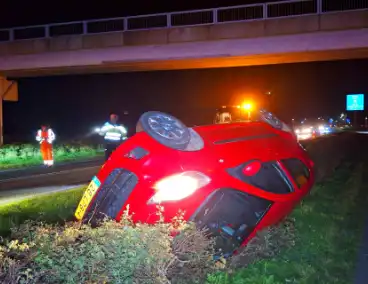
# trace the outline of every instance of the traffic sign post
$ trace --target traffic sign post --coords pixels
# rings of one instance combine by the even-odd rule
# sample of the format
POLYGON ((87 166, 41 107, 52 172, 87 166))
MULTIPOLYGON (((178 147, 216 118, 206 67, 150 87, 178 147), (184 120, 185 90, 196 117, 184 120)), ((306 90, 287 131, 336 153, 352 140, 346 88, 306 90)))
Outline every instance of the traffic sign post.
POLYGON ((356 127, 358 123, 357 122, 357 111, 364 111, 364 94, 348 94, 346 97, 346 111, 353 111, 354 113, 354 126, 356 127))
POLYGON ((0 146, 2 146, 4 142, 3 137, 3 101, 18 101, 18 86, 17 82, 8 80, 4 77, 0 76, 0 146))

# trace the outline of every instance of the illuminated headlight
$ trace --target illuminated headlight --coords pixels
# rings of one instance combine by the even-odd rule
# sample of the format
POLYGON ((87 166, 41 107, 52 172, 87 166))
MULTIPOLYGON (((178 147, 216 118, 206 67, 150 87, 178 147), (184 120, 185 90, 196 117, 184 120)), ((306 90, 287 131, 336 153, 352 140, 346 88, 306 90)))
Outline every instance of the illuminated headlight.
POLYGON ((312 133, 312 129, 310 128, 304 128, 302 131, 302 133, 308 134, 312 133))
POLYGON ((322 125, 317 128, 321 131, 324 131, 325 129, 326 128, 322 125))
POLYGON ((172 201, 176 201, 181 200, 193 194, 197 190, 202 187, 206 185, 210 182, 210 178, 203 174, 199 172, 193 171, 186 172, 170 176, 161 180, 154 185, 155 193, 150 199, 147 203, 150 204, 158 204, 162 202, 172 201))
POLYGON ((299 134, 300 133, 300 129, 296 129, 295 132, 295 133, 299 134))
POLYGON ((94 132, 95 131, 96 132, 100 132, 101 129, 99 127, 95 128, 94 132))

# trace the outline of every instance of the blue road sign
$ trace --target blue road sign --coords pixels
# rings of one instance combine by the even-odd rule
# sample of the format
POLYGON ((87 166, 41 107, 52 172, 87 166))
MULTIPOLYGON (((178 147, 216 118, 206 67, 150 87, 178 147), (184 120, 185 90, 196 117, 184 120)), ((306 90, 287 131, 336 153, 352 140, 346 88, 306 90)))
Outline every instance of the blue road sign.
POLYGON ((350 94, 346 96, 346 110, 349 111, 363 111, 364 109, 364 94, 350 94))

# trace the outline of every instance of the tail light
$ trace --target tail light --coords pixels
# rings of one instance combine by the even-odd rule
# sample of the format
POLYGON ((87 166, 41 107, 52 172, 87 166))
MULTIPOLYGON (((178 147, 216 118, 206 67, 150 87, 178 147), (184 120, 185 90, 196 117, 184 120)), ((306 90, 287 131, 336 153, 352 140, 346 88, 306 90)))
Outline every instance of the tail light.
POLYGON ((262 166, 261 162, 259 161, 253 161, 245 165, 245 166, 242 170, 243 174, 247 176, 253 176, 259 172, 262 166))

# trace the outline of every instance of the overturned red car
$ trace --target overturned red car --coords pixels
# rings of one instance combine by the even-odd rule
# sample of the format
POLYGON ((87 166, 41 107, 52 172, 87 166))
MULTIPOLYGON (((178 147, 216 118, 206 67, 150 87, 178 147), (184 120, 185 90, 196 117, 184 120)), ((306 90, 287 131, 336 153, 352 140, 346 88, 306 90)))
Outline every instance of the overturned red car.
POLYGON ((128 204, 130 212, 134 212, 133 218, 135 222, 153 223, 157 221, 157 205, 163 206, 165 220, 170 221, 181 210, 185 211, 185 219, 195 222, 199 227, 206 227, 212 236, 216 238, 218 247, 226 254, 231 254, 240 246, 244 245, 260 230, 281 221, 300 201, 310 190, 314 182, 313 165, 306 152, 298 143, 292 130, 272 114, 264 110, 260 110, 257 115, 253 116, 252 121, 210 125, 188 128, 182 122, 171 115, 159 112, 147 112, 142 115, 137 125, 137 133, 126 141, 113 153, 97 175, 92 180, 84 194, 75 213, 76 219, 95 224, 106 217, 119 221, 128 204))

